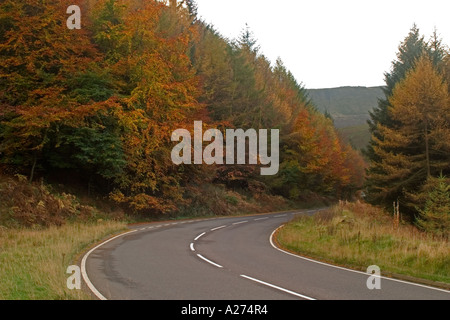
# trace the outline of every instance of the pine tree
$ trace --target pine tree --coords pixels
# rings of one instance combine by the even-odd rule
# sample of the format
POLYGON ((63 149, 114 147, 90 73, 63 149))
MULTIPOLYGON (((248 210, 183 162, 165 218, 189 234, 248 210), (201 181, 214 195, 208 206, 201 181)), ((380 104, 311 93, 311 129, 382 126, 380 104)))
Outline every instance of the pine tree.
POLYGON ((450 110, 448 102, 449 96, 446 83, 433 65, 431 61, 426 54, 417 63, 416 67, 407 74, 406 78, 396 86, 390 99, 389 116, 396 124, 390 127, 380 124, 376 127, 383 136, 383 139, 374 138, 376 145, 373 150, 380 161, 372 161, 369 170, 371 186, 371 198, 381 203, 390 204, 398 198, 403 199, 403 192, 414 192, 430 175, 436 175, 443 170, 445 174, 450 166, 450 152, 442 146, 442 139, 449 140, 447 128, 449 124, 446 118, 450 110))
POLYGON ((255 44, 257 44, 257 40, 255 37, 248 24, 246 23, 245 27, 241 32, 240 36, 237 41, 238 46, 244 49, 255 53, 256 54, 260 49, 261 48, 255 44))
POLYGON ((198 10, 198 6, 196 1, 194 0, 185 0, 183 1, 186 6, 194 24, 197 20, 198 10))
MULTIPOLYGON (((392 132, 396 130, 400 125, 397 120, 392 117, 390 110, 392 107, 391 99, 395 89, 415 67, 419 59, 425 55, 430 57, 434 68, 441 69, 444 49, 442 43, 438 38, 436 32, 428 44, 420 34, 419 30, 415 24, 411 29, 408 35, 399 47, 397 55, 397 60, 393 61, 391 71, 385 74, 386 87, 384 89, 385 98, 379 100, 378 106, 370 115, 369 126, 372 137, 365 153, 367 157, 372 164, 367 171, 367 175, 366 186, 368 193, 367 199, 372 203, 390 206, 395 199, 400 195, 401 184, 397 186, 396 191, 387 196, 388 190, 392 190, 384 185, 386 173, 381 164, 384 160, 386 154, 398 154, 402 146, 393 147, 389 145, 387 134, 394 136, 392 132)), ((403 150, 407 153, 411 151, 403 150)))
POLYGON ((371 140, 367 149, 367 155, 371 161, 375 161, 379 160, 373 150, 373 148, 377 146, 376 139, 383 139, 382 135, 378 130, 378 124, 389 127, 394 124, 392 120, 389 116, 388 109, 390 106, 389 99, 392 95, 394 88, 406 75, 413 67, 419 57, 423 55, 426 47, 426 43, 423 36, 421 36, 419 30, 415 24, 408 35, 399 47, 396 60, 392 62, 392 68, 390 72, 385 74, 385 81, 386 85, 383 90, 384 92, 385 98, 379 100, 378 107, 373 110, 370 114, 369 127, 374 139, 371 140))
POLYGON ((444 237, 448 239, 450 235, 450 185, 447 179, 441 174, 438 178, 430 177, 428 180, 427 184, 432 186, 431 190, 428 194, 424 208, 419 210, 419 215, 417 218, 417 225, 424 230, 433 234, 444 237))

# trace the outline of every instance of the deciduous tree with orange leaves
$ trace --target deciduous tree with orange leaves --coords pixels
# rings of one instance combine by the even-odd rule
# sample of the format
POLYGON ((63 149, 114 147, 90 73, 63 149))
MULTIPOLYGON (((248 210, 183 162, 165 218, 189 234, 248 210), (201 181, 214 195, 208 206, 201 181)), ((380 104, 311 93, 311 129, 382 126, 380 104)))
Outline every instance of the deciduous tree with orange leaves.
POLYGON ((68 28, 66 24, 68 3, 61 0, 6 0, 0 2, 0 161, 11 171, 28 175, 31 182, 37 176, 44 178, 64 177, 66 181, 81 180, 90 195, 93 190, 112 199, 133 213, 158 214, 173 212, 189 202, 186 189, 198 197, 198 184, 223 185, 232 189, 252 188, 255 196, 272 193, 300 200, 305 192, 346 197, 359 187, 362 158, 340 139, 331 121, 315 110, 303 87, 286 68, 280 59, 273 64, 264 56, 248 25, 236 41, 227 40, 196 16, 196 1, 118 0, 75 0, 71 2, 82 9, 81 29, 68 28), (190 129, 197 120, 202 120, 211 128, 280 129, 282 170, 278 176, 261 178, 252 166, 176 166, 171 160, 172 132, 180 128, 190 129))

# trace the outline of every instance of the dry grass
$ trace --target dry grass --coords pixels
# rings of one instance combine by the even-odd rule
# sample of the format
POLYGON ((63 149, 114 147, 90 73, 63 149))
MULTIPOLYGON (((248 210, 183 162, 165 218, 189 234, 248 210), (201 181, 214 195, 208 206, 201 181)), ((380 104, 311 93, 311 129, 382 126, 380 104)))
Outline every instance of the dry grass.
POLYGON ((381 210, 366 204, 358 202, 356 203, 343 203, 333 208, 318 214, 313 217, 301 217, 288 224, 278 232, 277 239, 280 245, 291 251, 330 262, 365 271, 369 265, 378 265, 385 274, 401 274, 450 284, 450 247, 448 241, 422 232, 413 226, 403 223, 398 224, 393 218, 381 210))
POLYGON ((66 272, 68 266, 75 263, 76 255, 85 249, 91 244, 98 241, 111 234, 124 229, 126 224, 120 222, 104 221, 99 221, 95 224, 75 223, 67 224, 61 227, 51 227, 44 230, 16 229, 10 230, 0 226, 0 300, 68 300, 73 299, 80 300, 89 298, 82 290, 69 290, 65 284, 69 276, 66 272))

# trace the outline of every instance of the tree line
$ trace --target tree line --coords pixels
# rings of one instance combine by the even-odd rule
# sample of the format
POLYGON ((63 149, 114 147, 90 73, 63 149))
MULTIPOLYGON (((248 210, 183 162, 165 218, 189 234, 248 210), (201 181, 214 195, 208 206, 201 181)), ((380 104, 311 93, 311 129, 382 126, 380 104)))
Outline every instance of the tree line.
POLYGON ((215 29, 197 17, 195 1, 87 0, 71 1, 82 9, 83 16, 81 29, 69 30, 66 25, 66 0, 4 0, 0 4, 0 161, 5 171, 24 174, 32 181, 39 177, 54 177, 81 180, 90 188, 95 188, 133 212, 152 214, 172 212, 188 201, 187 190, 195 185, 218 184, 231 188, 251 189, 256 193, 268 193, 294 200, 302 200, 314 194, 348 198, 363 185, 365 165, 363 157, 342 140, 330 119, 318 111, 308 97, 305 89, 279 59, 273 64, 264 56, 249 28, 245 28, 237 40, 223 38, 215 29), (245 165, 184 166, 171 162, 171 133, 178 128, 192 130, 194 121, 201 121, 210 128, 280 129, 280 171, 275 177, 260 177, 258 167, 245 165))
POLYGON ((385 99, 381 99, 377 108, 371 113, 370 128, 372 136, 367 152, 370 163, 367 173, 366 186, 370 202, 392 208, 393 204, 399 208, 409 220, 414 221, 422 228, 440 235, 448 235, 450 228, 450 182, 449 178, 450 170, 450 57, 448 49, 442 42, 436 30, 427 42, 420 32, 415 24, 399 47, 397 58, 392 64, 391 70, 385 74, 386 85, 385 90, 385 99))

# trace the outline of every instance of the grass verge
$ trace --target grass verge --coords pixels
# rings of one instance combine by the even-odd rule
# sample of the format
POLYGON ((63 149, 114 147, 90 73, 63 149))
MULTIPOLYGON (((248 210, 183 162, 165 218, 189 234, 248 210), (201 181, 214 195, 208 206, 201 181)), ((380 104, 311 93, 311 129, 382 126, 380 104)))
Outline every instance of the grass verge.
POLYGON ((76 263, 77 255, 93 243, 97 242, 112 234, 125 230, 126 224, 121 222, 107 221, 99 221, 95 223, 69 223, 59 227, 53 227, 43 230, 17 229, 8 229, 0 227, 0 300, 85 300, 91 298, 81 290, 69 290, 66 285, 67 278, 71 275, 66 274, 67 267, 76 263))
POLYGON ((357 202, 349 204, 342 204, 317 214, 312 217, 300 216, 277 231, 276 238, 277 244, 285 250, 315 259, 338 265, 363 271, 373 264, 380 267, 383 275, 397 277, 405 279, 424 279, 424 283, 431 284, 450 289, 450 248, 448 240, 437 238, 420 231, 412 225, 401 224, 397 227, 392 218, 386 213, 369 205, 357 202))

